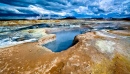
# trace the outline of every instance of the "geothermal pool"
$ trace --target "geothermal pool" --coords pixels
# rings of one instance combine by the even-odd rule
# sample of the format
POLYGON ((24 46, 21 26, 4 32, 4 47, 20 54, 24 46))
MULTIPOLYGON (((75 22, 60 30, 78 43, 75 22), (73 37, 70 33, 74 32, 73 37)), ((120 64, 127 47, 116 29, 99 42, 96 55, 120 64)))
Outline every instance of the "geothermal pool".
POLYGON ((56 40, 52 42, 48 43, 44 45, 42 45, 50 49, 54 52, 59 52, 67 49, 72 46, 74 38, 76 35, 81 34, 87 31, 87 29, 77 29, 79 30, 75 30, 63 31, 65 30, 54 33, 55 35, 56 33, 56 40))

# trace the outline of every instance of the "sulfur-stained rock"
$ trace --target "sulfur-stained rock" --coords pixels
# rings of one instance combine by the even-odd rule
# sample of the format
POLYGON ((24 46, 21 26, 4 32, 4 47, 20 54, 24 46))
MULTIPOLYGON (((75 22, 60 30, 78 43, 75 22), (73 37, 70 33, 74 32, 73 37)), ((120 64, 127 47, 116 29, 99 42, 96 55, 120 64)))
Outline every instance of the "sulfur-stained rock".
POLYGON ((41 47, 38 42, 32 43, 27 43, 18 45, 11 47, 0 49, 0 72, 1 74, 8 73, 12 73, 16 74, 20 73, 25 74, 35 73, 44 74, 130 74, 130 38, 127 34, 124 38, 125 32, 120 32, 124 35, 116 34, 119 32, 117 30, 116 33, 115 33, 107 31, 98 31, 94 32, 90 32, 76 36, 76 38, 75 38, 77 42, 75 45, 64 51, 56 53, 49 51, 50 50, 44 47, 41 47))

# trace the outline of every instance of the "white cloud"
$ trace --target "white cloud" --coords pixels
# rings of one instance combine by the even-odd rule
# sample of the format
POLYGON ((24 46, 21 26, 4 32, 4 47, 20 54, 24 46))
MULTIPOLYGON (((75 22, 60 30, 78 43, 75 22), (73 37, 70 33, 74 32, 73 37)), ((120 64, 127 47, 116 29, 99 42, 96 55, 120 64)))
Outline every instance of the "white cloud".
POLYGON ((51 13, 55 14, 62 16, 64 16, 68 13, 64 12, 53 12, 51 13))
POLYGON ((2 10, 7 13, 14 13, 19 14, 23 14, 25 13, 21 12, 18 10, 14 8, 2 7, 0 7, 1 11, 2 10), (5 11, 5 10, 6 10, 7 11, 5 11))
POLYGON ((0 3, 0 10, 3 10, 4 13, 9 13, 7 12, 19 14, 24 14, 18 10, 13 6, 2 3, 0 3))
POLYGON ((87 11, 88 11, 88 7, 80 6, 78 8, 74 9, 75 11, 79 13, 83 13, 87 11))
POLYGON ((65 12, 60 11, 62 12, 51 11, 53 10, 47 10, 43 8, 38 6, 31 5, 27 8, 30 10, 34 12, 34 13, 43 14, 53 15, 53 14, 61 16, 64 16, 68 14, 68 13, 64 11, 65 12))
POLYGON ((111 8, 115 8, 113 6, 113 0, 101 0, 99 3, 99 8, 102 9, 107 12, 111 10, 111 8))
POLYGON ((50 11, 44 9, 40 7, 32 5, 28 5, 30 6, 28 7, 30 11, 31 10, 35 12, 35 13, 42 14, 50 14, 50 11))
POLYGON ((78 13, 79 14, 84 14, 93 15, 94 13, 88 9, 88 7, 83 6, 79 6, 79 7, 74 9, 74 11, 78 13))

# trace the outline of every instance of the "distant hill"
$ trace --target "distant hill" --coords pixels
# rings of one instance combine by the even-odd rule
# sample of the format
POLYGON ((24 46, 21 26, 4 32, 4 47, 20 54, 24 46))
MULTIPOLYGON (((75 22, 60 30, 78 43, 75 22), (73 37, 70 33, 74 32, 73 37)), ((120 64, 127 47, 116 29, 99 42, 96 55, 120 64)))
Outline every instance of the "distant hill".
POLYGON ((125 17, 127 18, 82 18, 80 19, 92 20, 119 20, 130 21, 130 17, 125 17))
POLYGON ((70 17, 61 18, 64 19, 77 19, 77 18, 73 16, 68 16, 70 17))
POLYGON ((121 20, 130 21, 130 17, 125 17, 127 18, 112 18, 112 20, 121 20))

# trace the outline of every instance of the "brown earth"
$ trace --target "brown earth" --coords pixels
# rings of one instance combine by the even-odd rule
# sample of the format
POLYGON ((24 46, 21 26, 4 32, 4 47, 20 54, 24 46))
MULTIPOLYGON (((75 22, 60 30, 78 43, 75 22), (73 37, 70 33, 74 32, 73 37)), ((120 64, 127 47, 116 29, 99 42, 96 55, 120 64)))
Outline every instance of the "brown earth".
MULTIPOLYGON (((112 34, 117 36, 113 37, 107 37, 97 32, 87 32, 89 33, 82 34, 75 37, 75 40, 78 40, 78 43, 75 45, 64 51, 55 53, 50 51, 46 48, 41 46, 38 42, 30 43, 26 43, 10 47, 6 48, 0 49, 0 74, 130 74, 130 47, 129 36, 126 37, 126 38, 119 36, 121 34, 110 33, 112 34)), ((125 31, 121 33, 126 33, 125 31)), ((108 33, 109 35, 109 32, 107 32, 108 33)))
MULTIPOLYGON (((123 22, 130 23, 130 21, 125 21, 121 20, 117 21, 105 20, 88 20, 78 19, 74 20, 76 19, 73 19, 69 20, 12 20, 4 21, 0 21, 0 26, 18 26, 29 25, 40 24, 44 23, 52 25, 56 24, 54 25, 58 24, 62 25, 71 24, 76 24, 89 25, 93 25, 95 23, 114 23, 112 22, 119 23, 123 23, 121 22, 125 23, 123 22)), ((124 23, 123 25, 125 25, 124 23)))
POLYGON ((0 26, 10 26, 23 25, 37 24, 45 23, 50 24, 60 24, 65 23, 63 24, 68 23, 70 23, 83 22, 83 20, 11 20, 9 21, 0 21, 0 26))

